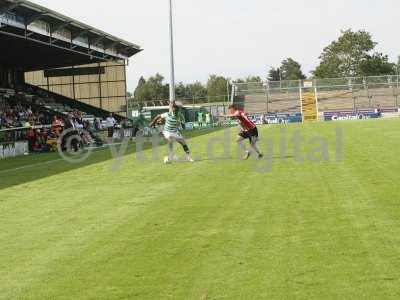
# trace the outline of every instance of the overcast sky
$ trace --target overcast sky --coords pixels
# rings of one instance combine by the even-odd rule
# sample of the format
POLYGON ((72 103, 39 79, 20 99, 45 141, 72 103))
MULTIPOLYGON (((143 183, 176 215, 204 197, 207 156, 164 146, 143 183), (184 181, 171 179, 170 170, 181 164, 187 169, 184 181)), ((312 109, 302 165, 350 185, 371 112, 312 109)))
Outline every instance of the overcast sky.
MULTIPOLYGON (((342 28, 365 29, 371 32, 378 43, 378 50, 388 54, 393 61, 400 53, 400 46, 398 32, 398 15, 400 7, 400 0, 283 0, 277 1, 259 0, 174 0, 175 16, 176 80, 187 83, 197 80, 205 82, 209 74, 219 74, 233 78, 244 77, 251 74, 266 77, 267 71, 271 66, 277 66, 285 57, 292 57, 302 64, 304 72, 308 73, 316 67, 321 50, 338 36, 342 28)), ((128 90, 133 91, 140 76, 148 77, 158 72, 169 78, 168 17, 168 0, 33 0, 33 1, 131 42, 141 45, 144 51, 132 58, 128 70, 128 90)))

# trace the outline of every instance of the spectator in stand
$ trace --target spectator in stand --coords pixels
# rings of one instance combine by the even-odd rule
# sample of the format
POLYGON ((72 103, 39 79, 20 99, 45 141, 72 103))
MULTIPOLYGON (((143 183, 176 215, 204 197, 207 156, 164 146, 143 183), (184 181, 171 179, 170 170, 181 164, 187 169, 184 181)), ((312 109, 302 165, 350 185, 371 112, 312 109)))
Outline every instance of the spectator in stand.
POLYGON ((5 116, 4 115, 0 113, 0 129, 5 128, 6 122, 5 116))
POLYGON ((53 121, 51 125, 52 127, 52 131, 57 137, 60 136, 62 130, 63 122, 56 116, 54 116, 53 119, 53 121))
POLYGON ((379 103, 377 106, 376 113, 379 118, 382 117, 382 112, 383 112, 381 107, 379 103))
POLYGON ((75 129, 79 130, 78 131, 82 130, 84 126, 83 127, 83 122, 82 120, 78 118, 74 118, 73 120, 75 129))
POLYGON ((35 133, 33 129, 31 128, 29 128, 26 134, 26 138, 28 141, 28 145, 30 153, 31 152, 34 150, 35 138, 35 133))
POLYGON ((89 146, 90 145, 94 143, 94 141, 92 137, 90 122, 86 121, 84 121, 83 124, 83 130, 81 134, 81 136, 83 140, 84 143, 89 146))
POLYGON ((33 125, 37 124, 41 124, 41 122, 44 122, 44 115, 42 114, 34 113, 30 107, 25 107, 19 102, 17 102, 16 98, 10 98, 5 101, 3 100, 0 107, 0 111, 1 127, 9 128, 16 127, 23 127, 28 122, 33 125))
MULTIPOLYGON (((27 130, 1 132, 2 137, 2 141, 9 141, 15 138, 15 131, 20 138, 28 141, 30 151, 44 151, 54 149, 58 138, 61 134, 64 126, 64 121, 60 118, 51 116, 51 112, 45 107, 47 103, 55 103, 54 99, 49 97, 47 93, 41 91, 35 94, 33 90, 31 95, 21 92, 18 93, 14 96, 4 97, 0 97, 0 129, 19 127, 25 127, 27 130), (50 129, 35 130, 36 126, 51 124, 50 129)), ((95 139, 97 144, 102 144, 101 138, 95 136, 92 132, 90 123, 83 121, 82 114, 79 110, 74 110, 65 122, 67 126, 66 129, 72 129, 67 138, 76 135, 79 137, 73 138, 72 147, 74 151, 78 151, 80 140, 79 135, 86 144, 94 143, 95 139)), ((94 126, 96 130, 102 130, 102 124, 100 119, 96 119, 94 126)), ((66 138, 62 141, 64 151, 66 138)), ((111 118, 115 120, 112 123, 114 128, 116 123, 115 119, 111 118)))
POLYGON ((32 126, 28 120, 26 120, 22 125, 22 127, 29 128, 32 126))
POLYGON ((48 132, 47 140, 46 142, 48 149, 49 150, 54 152, 58 150, 58 143, 59 135, 55 135, 57 134, 51 130, 49 131, 48 132))
POLYGON ((45 151, 46 139, 45 135, 42 133, 40 129, 36 129, 38 130, 34 131, 34 136, 33 151, 40 152, 45 151))
POLYGON ((124 118, 121 122, 120 124, 122 129, 123 138, 127 138, 127 137, 131 138, 131 132, 130 127, 131 129, 131 124, 128 118, 124 118))
POLYGON ((96 131, 100 131, 102 128, 101 120, 97 118, 95 118, 94 123, 94 130, 96 131))
POLYGON ((117 122, 116 122, 115 118, 114 118, 112 113, 110 113, 106 120, 106 125, 108 132, 108 143, 111 144, 113 140, 114 132, 114 128, 117 122))
POLYGON ((69 150, 71 150, 66 148, 69 146, 71 147, 73 151, 77 152, 79 148, 78 145, 79 145, 79 141, 77 138, 78 134, 79 136, 77 129, 76 131, 74 119, 72 114, 70 114, 67 119, 65 123, 65 130, 68 130, 67 134, 64 135, 62 141, 61 140, 62 146, 63 151, 69 150), (67 141, 70 141, 70 145, 67 145, 67 141))

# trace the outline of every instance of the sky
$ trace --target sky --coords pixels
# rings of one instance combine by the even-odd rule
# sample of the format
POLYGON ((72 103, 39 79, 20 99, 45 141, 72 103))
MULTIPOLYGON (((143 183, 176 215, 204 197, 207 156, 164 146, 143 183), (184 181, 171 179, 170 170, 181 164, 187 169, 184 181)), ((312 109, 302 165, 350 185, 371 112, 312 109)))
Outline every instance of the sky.
MULTIPOLYGON (((195 81, 205 82, 210 74, 222 75, 233 79, 256 75, 265 78, 270 67, 278 67, 283 59, 291 57, 301 63, 304 73, 308 74, 317 66, 322 49, 340 36, 340 30, 351 28, 355 30, 364 29, 370 32, 378 43, 377 50, 389 55, 391 60, 396 61, 400 51, 397 20, 400 7, 400 0, 282 0, 278 1, 260 0, 173 0, 174 10, 175 54, 176 81, 187 83, 195 81)), ((141 46, 145 50, 131 59, 127 70, 128 90, 133 91, 140 77, 148 77, 159 72, 169 81, 169 53, 168 0, 30 0, 141 46)))

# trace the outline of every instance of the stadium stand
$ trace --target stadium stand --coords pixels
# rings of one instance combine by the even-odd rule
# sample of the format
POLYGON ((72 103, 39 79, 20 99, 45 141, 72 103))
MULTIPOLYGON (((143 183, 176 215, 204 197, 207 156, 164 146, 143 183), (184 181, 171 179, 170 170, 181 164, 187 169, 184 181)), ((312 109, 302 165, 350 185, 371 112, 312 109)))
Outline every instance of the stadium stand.
POLYGON ((62 108, 46 95, 39 96, 20 92, 16 93, 10 92, 13 90, 8 90, 7 97, 0 95, 0 143, 7 143, 27 140, 30 151, 47 151, 56 150, 57 140, 70 119, 73 123, 73 127, 76 128, 86 129, 82 136, 83 142, 88 145, 96 143, 94 133, 103 128, 97 123, 99 119, 74 109, 64 107, 57 112, 56 107, 62 108), (93 135, 88 135, 87 132, 93 133, 93 135))
POLYGON ((26 126, 27 122, 32 125, 39 125, 50 124, 52 116, 59 116, 60 114, 50 108, 43 105, 45 100, 41 98, 20 92, 18 93, 13 92, 5 96, 0 95, 0 106, 1 128, 9 128, 26 126))
MULTIPOLYGON (((61 129, 70 125, 74 128, 87 129, 90 133, 102 128, 102 122, 112 111, 118 122, 126 119, 126 84, 125 69, 129 59, 142 50, 139 46, 119 38, 32 2, 23 0, 0 0, 0 143, 11 143, 21 140, 28 140, 30 151, 39 151, 51 149, 61 129)), ((82 136, 85 143, 94 143, 97 138, 93 136, 82 136)))
POLYGON ((52 90, 48 89, 45 96, 41 98, 46 100, 53 99, 56 104, 50 103, 56 111, 78 109, 88 114, 103 118, 107 116, 109 108, 115 108, 118 113, 123 112, 119 109, 126 100, 126 85, 125 78, 120 79, 121 74, 125 72, 125 66, 129 58, 141 51, 140 47, 46 8, 28 1, 0 0, 0 86, 20 91, 28 91, 34 95, 44 95, 45 88, 37 82, 34 72, 42 72, 44 81, 48 82, 48 86, 59 79, 63 82, 65 78, 78 81, 80 92, 88 91, 93 93, 93 81, 82 82, 78 76, 90 78, 94 77, 99 78, 99 85, 96 92, 103 96, 97 96, 102 104, 105 97, 111 102, 118 102, 114 107, 110 102, 103 107, 89 104, 76 100, 81 97, 67 97, 63 91, 67 89, 61 83, 57 83, 58 89, 52 86, 52 90), (105 76, 110 77, 104 85, 101 78, 105 76), (29 83, 38 83, 35 85, 26 85, 27 77, 29 83), (113 94, 118 90, 118 95, 113 94), (119 66, 113 68, 114 64, 119 66))

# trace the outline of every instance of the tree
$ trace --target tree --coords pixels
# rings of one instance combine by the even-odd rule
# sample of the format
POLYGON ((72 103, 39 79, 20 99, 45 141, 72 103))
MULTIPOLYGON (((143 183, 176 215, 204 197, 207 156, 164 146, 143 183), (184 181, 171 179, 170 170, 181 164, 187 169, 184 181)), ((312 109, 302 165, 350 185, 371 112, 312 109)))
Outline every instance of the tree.
POLYGON ((187 89, 186 85, 181 82, 177 84, 175 88, 176 96, 177 100, 183 100, 187 99, 190 95, 188 95, 187 89))
POLYGON ((201 82, 196 81, 196 82, 187 85, 187 89, 189 97, 190 98, 197 100, 205 100, 207 97, 207 90, 201 82))
POLYGON ((149 94, 148 92, 145 78, 143 77, 144 76, 140 77, 139 81, 134 93, 134 97, 135 101, 140 102, 150 100, 149 98, 149 94))
POLYGON ((155 76, 151 76, 147 81, 146 84, 149 92, 150 98, 151 96, 150 100, 159 100, 168 99, 168 90, 164 84, 163 85, 164 78, 161 74, 157 73, 155 76))
POLYGON ((372 56, 368 55, 365 60, 360 63, 360 75, 365 76, 369 76, 390 75, 394 75, 396 72, 396 64, 392 63, 389 62, 389 59, 387 55, 384 55, 380 53, 374 53, 372 56))
POLYGON ((303 74, 300 63, 291 58, 287 58, 281 62, 281 66, 278 68, 271 68, 268 74, 268 80, 271 81, 292 80, 297 80, 304 79, 307 77, 303 74))
POLYGON ((157 73, 156 75, 152 76, 146 81, 143 76, 139 80, 138 85, 134 93, 134 97, 135 101, 139 102, 155 100, 159 100, 168 99, 169 91, 169 85, 163 83, 164 77, 157 73))
POLYGON ((298 62, 291 58, 286 58, 288 59, 283 60, 281 64, 280 70, 282 79, 285 80, 296 80, 305 79, 306 77, 303 73, 301 69, 301 65, 298 62))
POLYGON ((228 83, 228 79, 224 77, 215 75, 211 75, 208 80, 207 85, 207 95, 209 99, 210 102, 217 102, 226 100, 228 83))
POLYGON ((237 83, 261 83, 262 81, 261 77, 259 76, 250 75, 245 78, 243 79, 241 78, 234 81, 237 83))
POLYGON ((259 76, 255 76, 251 75, 249 76, 244 80, 248 83, 261 83, 262 81, 261 77, 259 76))
POLYGON ((350 29, 341 32, 341 35, 337 41, 334 41, 324 49, 320 57, 320 64, 313 73, 317 78, 340 77, 345 77, 368 76, 378 74, 382 74, 382 71, 386 71, 388 66, 388 61, 387 57, 380 53, 373 53, 377 43, 372 40, 371 34, 363 30, 355 32, 350 29))
POLYGON ((271 81, 280 81, 282 77, 281 76, 281 72, 279 68, 275 69, 276 68, 271 68, 268 75, 268 80, 271 81))
MULTIPOLYGON (((134 93, 134 101, 139 102, 157 100, 165 100, 169 98, 169 84, 164 84, 164 77, 157 73, 156 75, 152 76, 146 80, 143 76, 140 78, 136 89, 134 93)), ((195 97, 195 100, 205 100, 207 97, 207 88, 200 82, 196 81, 196 82, 189 84, 185 84, 182 82, 180 82, 175 86, 176 98, 181 101, 188 100, 191 102, 195 97)), ((217 80, 213 82, 211 90, 219 86, 219 82, 220 78, 216 76, 212 78, 217 80)), ((222 95, 226 95, 226 84, 222 94, 222 95)))
POLYGON ((199 100, 206 100, 207 96, 207 90, 203 85, 203 84, 197 81, 191 84, 185 84, 181 82, 177 84, 175 89, 176 91, 176 96, 177 100, 184 101, 184 100, 192 102, 194 100, 198 101, 199 100))
POLYGON ((398 56, 398 60, 396 65, 394 66, 395 70, 395 74, 398 75, 400 74, 400 56, 398 56))

